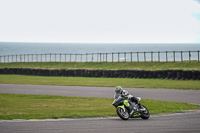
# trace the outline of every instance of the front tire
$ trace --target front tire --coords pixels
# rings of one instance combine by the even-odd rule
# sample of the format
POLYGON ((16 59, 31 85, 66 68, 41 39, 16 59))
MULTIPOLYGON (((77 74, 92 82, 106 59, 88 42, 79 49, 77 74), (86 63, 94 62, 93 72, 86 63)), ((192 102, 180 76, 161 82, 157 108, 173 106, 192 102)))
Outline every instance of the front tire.
POLYGON ((129 114, 127 110, 125 108, 125 113, 124 110, 122 108, 118 107, 116 110, 117 113, 119 117, 123 120, 128 120, 129 118, 129 114))
POLYGON ((141 118, 144 119, 149 119, 150 115, 149 111, 148 110, 145 106, 142 105, 143 108, 145 108, 145 111, 143 112, 141 112, 141 118))

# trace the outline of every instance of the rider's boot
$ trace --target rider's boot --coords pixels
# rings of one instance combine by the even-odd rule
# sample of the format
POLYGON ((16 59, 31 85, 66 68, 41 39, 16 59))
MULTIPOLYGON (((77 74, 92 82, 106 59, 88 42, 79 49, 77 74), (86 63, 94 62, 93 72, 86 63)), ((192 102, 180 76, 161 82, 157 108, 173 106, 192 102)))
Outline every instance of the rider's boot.
POLYGON ((145 111, 146 109, 139 103, 138 102, 139 107, 139 111, 145 111))

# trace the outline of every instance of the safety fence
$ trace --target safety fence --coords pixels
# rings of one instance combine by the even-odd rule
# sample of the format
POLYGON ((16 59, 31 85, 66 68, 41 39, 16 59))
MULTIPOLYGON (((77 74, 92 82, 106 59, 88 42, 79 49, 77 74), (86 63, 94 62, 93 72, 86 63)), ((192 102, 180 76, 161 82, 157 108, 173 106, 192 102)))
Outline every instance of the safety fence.
POLYGON ((1 68, 0 70, 0 74, 10 74, 25 75, 44 76, 57 76, 76 77, 95 77, 114 78, 154 78, 169 79, 173 79, 192 80, 200 80, 200 71, 194 71, 174 70, 166 70, 152 71, 132 70, 95 70, 79 69, 75 70, 61 69, 34 69, 16 68, 1 68))
POLYGON ((139 52, 123 52, 103 53, 96 53, 76 54, 64 54, 66 53, 55 54, 51 53, 47 54, 29 54, 9 55, 4 55, 0 56, 0 63, 24 62, 172 62, 181 61, 179 62, 188 61, 198 61, 199 63, 200 57, 200 52, 199 50, 197 51, 169 51, 139 52))

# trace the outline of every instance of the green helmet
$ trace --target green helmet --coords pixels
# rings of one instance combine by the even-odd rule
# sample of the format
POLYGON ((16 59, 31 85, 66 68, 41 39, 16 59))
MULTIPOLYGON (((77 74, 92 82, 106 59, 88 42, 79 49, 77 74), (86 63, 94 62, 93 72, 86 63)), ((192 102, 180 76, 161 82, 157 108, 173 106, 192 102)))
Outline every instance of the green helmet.
POLYGON ((116 94, 122 94, 120 93, 124 90, 123 89, 121 86, 117 86, 115 89, 116 94))

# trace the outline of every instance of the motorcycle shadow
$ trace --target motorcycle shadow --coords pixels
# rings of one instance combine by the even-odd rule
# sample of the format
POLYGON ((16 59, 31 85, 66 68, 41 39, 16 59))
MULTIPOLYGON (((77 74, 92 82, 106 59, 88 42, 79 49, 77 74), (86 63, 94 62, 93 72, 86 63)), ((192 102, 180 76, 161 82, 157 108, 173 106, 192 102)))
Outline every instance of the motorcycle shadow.
POLYGON ((139 118, 131 118, 127 120, 123 120, 119 118, 113 118, 110 120, 117 121, 146 121, 146 120, 139 118))

